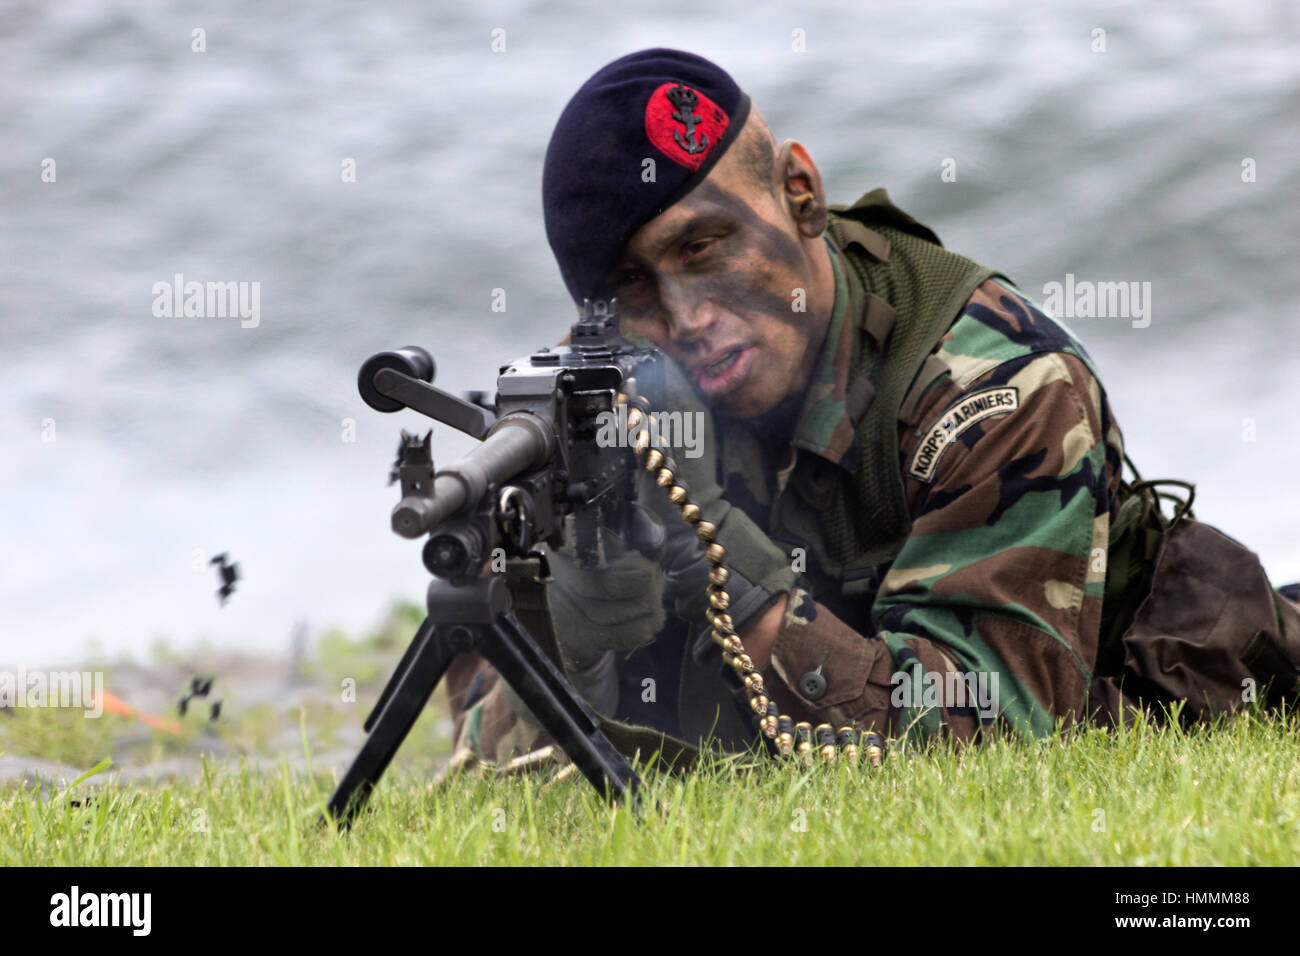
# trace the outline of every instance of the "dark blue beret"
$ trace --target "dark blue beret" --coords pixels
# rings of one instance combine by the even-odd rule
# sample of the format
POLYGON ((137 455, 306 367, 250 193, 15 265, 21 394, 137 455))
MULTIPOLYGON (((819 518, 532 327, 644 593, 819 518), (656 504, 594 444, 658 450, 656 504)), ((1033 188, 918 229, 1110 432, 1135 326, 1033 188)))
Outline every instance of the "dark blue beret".
POLYGON ((606 281, 635 230, 688 193, 707 174, 738 134, 749 113, 749 99, 722 68, 694 54, 658 47, 629 54, 601 68, 575 93, 559 118, 546 152, 543 174, 543 204, 547 237, 574 302, 607 297, 606 281), (647 158, 654 160, 652 182, 648 172, 647 158))

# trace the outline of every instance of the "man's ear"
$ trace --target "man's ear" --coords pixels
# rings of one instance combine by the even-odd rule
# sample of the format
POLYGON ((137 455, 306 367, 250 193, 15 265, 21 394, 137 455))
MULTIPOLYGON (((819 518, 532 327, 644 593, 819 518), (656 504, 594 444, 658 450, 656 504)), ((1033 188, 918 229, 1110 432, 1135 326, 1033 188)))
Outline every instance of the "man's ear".
POLYGON ((827 200, 819 171, 804 146, 797 141, 787 140, 780 149, 776 161, 776 168, 781 179, 781 194, 786 203, 787 209, 801 233, 808 238, 816 238, 823 233, 827 225, 827 200))

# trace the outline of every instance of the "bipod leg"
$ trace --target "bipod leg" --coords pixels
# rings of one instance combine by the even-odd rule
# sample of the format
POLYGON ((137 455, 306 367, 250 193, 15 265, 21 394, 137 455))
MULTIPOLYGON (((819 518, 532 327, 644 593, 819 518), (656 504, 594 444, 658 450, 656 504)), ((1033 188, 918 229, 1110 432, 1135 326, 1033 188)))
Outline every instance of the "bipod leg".
POLYGON ((640 806, 639 779, 624 757, 602 733, 596 716, 510 611, 506 608, 482 635, 477 650, 489 660, 569 758, 599 792, 612 802, 627 798, 634 809, 640 806))
POLYGON ((365 804, 371 792, 415 722, 452 660, 463 648, 455 646, 447 628, 436 628, 426 618, 386 687, 380 702, 367 720, 369 733, 365 743, 327 804, 328 811, 342 828, 350 826, 352 820, 365 804))
POLYGON ((413 639, 408 645, 379 698, 363 724, 363 729, 368 733, 390 698, 406 672, 409 668, 412 660, 423 642, 432 631, 434 626, 430 618, 426 616, 413 639))

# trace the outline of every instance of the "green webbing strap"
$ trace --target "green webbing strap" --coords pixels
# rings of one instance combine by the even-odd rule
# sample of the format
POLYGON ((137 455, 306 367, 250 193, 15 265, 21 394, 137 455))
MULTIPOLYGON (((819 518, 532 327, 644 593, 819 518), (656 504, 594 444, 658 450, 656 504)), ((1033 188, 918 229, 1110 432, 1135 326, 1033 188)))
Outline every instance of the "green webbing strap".
POLYGON ((886 343, 878 350, 864 346, 858 358, 857 373, 869 376, 876 393, 859 424, 861 459, 855 482, 857 494, 853 509, 841 501, 824 525, 837 561, 860 565, 885 563, 892 560, 912 526, 898 456, 898 421, 903 399, 922 366, 962 310, 975 289, 989 278, 1009 279, 997 271, 942 248, 935 233, 893 205, 883 188, 868 193, 850 207, 831 207, 831 226, 847 261, 866 291, 880 296, 895 310, 895 321, 886 343), (884 261, 864 248, 856 248, 847 230, 835 228, 846 219, 854 220, 889 241, 888 257, 884 261))
MULTIPOLYGON (((537 558, 524 558, 507 561, 506 582, 511 596, 514 614, 544 652, 556 666, 563 670, 549 604, 541 560, 537 558)), ((601 730, 619 752, 630 760, 640 760, 641 766, 661 772, 689 771, 700 754, 699 748, 679 739, 648 727, 630 725, 599 716, 601 730)))

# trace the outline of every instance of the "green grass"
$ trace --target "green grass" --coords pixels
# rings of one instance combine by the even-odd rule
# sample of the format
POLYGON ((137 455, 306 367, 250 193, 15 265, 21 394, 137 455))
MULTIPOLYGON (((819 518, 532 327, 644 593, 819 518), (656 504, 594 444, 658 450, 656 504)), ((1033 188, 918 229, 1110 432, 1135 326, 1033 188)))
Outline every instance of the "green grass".
POLYGON ((0 863, 7 865, 405 865, 808 864, 1287 865, 1300 861, 1300 721, 1246 713, 1222 726, 1184 731, 1140 725, 1120 734, 1093 729, 1060 735, 1033 745, 1006 740, 963 752, 940 746, 873 771, 841 763, 827 768, 764 764, 748 771, 721 760, 684 777, 647 777, 648 810, 638 819, 626 809, 610 809, 580 777, 549 784, 539 777, 458 779, 438 789, 410 770, 420 757, 407 745, 352 832, 341 835, 314 825, 335 781, 318 773, 221 771, 208 764, 198 781, 162 786, 83 785, 52 795, 11 787, 0 795, 0 863), (93 803, 73 808, 68 801, 94 792, 93 803))

